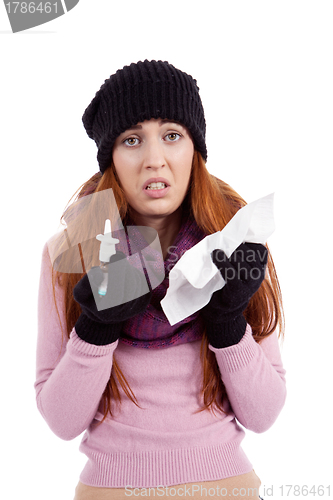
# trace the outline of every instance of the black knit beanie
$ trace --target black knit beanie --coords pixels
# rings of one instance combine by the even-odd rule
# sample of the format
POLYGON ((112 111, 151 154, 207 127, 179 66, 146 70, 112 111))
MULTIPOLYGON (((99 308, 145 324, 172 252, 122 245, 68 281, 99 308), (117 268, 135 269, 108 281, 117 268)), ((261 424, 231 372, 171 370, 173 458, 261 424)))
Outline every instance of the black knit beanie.
POLYGON ((97 158, 102 174, 111 163, 112 157, 112 148, 117 137, 132 126, 145 120, 161 118, 180 123, 188 128, 192 136, 195 147, 201 154, 206 161, 207 153, 205 138, 206 127, 203 107, 199 94, 199 88, 195 80, 189 75, 177 69, 167 62, 146 60, 142 62, 134 63, 118 71, 105 81, 84 113, 82 120, 88 136, 96 142, 98 149, 97 158))

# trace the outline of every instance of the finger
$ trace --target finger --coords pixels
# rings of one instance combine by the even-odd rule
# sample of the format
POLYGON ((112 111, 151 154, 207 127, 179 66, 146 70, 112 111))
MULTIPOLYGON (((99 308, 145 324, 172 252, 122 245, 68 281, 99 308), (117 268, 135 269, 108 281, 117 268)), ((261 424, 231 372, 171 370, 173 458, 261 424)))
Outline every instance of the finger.
POLYGON ((220 271, 220 267, 223 267, 223 263, 227 262, 229 260, 228 259, 224 251, 220 249, 216 249, 211 252, 211 257, 213 262, 220 271))
POLYGON ((264 245, 256 243, 249 243, 245 242, 242 246, 244 252, 246 252, 247 256, 247 260, 250 261, 262 264, 264 267, 267 263, 268 255, 268 250, 264 245))
POLYGON ((212 259, 222 276, 225 281, 229 282, 237 278, 237 270, 234 265, 234 264, 230 262, 225 253, 221 250, 214 250, 211 255, 212 255, 212 259))

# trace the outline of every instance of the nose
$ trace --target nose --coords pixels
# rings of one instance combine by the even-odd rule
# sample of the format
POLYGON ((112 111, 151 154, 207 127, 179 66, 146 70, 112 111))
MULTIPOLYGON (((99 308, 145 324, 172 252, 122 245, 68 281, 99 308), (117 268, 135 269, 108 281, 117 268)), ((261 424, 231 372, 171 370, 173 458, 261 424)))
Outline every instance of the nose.
POLYGON ((145 146, 144 155, 144 168, 148 169, 152 169, 156 170, 165 166, 166 162, 163 145, 159 139, 159 138, 148 140, 145 146))

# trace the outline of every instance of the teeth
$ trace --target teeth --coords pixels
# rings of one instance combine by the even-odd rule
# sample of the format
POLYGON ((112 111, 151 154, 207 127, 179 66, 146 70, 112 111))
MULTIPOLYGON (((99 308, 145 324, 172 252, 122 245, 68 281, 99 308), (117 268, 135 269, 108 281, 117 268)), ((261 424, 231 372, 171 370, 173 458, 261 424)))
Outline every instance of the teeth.
POLYGON ((161 182, 156 182, 158 183, 153 182, 149 184, 146 189, 162 189, 166 187, 165 183, 161 182))

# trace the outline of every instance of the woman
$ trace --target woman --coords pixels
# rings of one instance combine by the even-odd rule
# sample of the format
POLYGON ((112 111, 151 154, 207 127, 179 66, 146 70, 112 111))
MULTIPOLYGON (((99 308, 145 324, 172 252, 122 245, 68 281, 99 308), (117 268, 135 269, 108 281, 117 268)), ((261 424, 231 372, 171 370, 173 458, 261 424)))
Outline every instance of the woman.
MULTIPOLYGON (((39 326, 36 391, 38 407, 53 431, 63 439, 71 439, 85 431, 80 449, 89 457, 76 490, 75 500, 126 498, 130 496, 190 496, 194 498, 229 496, 258 499, 260 481, 240 445, 245 433, 238 424, 257 432, 263 432, 273 424, 285 402, 285 378, 278 346, 277 329, 283 327, 280 289, 272 260, 266 246, 243 243, 229 260, 219 248, 210 257, 228 283, 212 295, 209 303, 201 310, 173 326, 167 320, 159 304, 168 287, 169 272, 183 253, 209 234, 221 230, 245 202, 228 185, 209 174, 206 168, 205 119, 196 81, 167 62, 145 61, 124 68, 106 80, 84 113, 83 122, 89 136, 96 141, 100 171, 81 188, 79 200, 111 188, 124 226, 147 226, 157 230, 163 255, 165 278, 158 286, 152 286, 113 307, 99 307, 94 298, 104 275, 99 267, 82 259, 82 248, 78 245, 83 266, 82 272, 60 272, 61 266, 52 268, 47 245, 43 255, 39 302, 39 326)), ((124 254, 119 251, 110 258, 106 299, 121 293, 129 284, 135 291, 144 275, 129 264, 124 254), (115 263, 123 263, 123 272, 115 274, 115 263)), ((69 224, 74 231, 85 226, 73 217, 69 224)))

